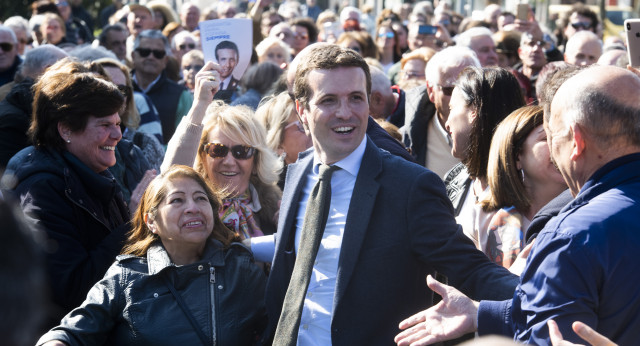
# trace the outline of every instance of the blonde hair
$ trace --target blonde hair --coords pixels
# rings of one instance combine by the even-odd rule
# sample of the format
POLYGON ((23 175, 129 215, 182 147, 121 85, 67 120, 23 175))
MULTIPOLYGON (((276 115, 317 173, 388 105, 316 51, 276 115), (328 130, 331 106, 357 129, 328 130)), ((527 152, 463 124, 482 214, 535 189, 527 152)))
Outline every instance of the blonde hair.
POLYGON ((267 52, 271 47, 277 46, 283 49, 285 53, 285 59, 287 63, 291 62, 291 49, 289 45, 278 38, 269 36, 264 39, 257 45, 256 44, 255 50, 259 60, 263 58, 267 52))
POLYGON ((277 152, 284 139, 284 130, 290 116, 295 110, 295 106, 293 101, 286 91, 267 99, 257 108, 255 115, 256 119, 263 125, 266 130, 266 140, 267 144, 272 151, 277 152))

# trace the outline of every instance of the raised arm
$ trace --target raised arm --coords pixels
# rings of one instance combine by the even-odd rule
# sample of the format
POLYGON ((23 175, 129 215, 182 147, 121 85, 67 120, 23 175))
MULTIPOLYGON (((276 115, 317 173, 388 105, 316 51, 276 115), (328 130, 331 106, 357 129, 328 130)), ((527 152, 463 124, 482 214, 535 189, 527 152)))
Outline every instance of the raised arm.
POLYGON ((193 166, 196 156, 199 142, 203 127, 202 122, 206 114, 206 110, 213 100, 213 96, 218 91, 220 82, 220 66, 213 62, 208 62, 196 76, 196 81, 193 104, 189 112, 182 120, 178 126, 173 136, 168 143, 167 149, 164 160, 161 166, 161 171, 164 171, 174 164, 193 166))

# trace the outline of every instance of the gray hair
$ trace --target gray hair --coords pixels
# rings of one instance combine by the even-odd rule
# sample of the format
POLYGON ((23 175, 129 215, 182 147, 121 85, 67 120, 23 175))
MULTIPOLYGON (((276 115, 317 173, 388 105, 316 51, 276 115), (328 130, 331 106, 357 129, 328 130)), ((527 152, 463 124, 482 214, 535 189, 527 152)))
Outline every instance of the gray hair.
POLYGON ((35 78, 42 74, 47 67, 68 56, 67 52, 60 48, 50 44, 46 44, 33 48, 25 53, 24 60, 20 68, 20 74, 26 77, 35 78))
POLYGON ((609 93, 592 86, 587 88, 571 99, 562 115, 565 124, 570 124, 574 123, 583 126, 590 135, 603 145, 609 145, 621 139, 633 145, 640 146, 640 107, 631 102, 627 104, 622 103, 613 97, 609 93))
POLYGON ((385 73, 380 69, 374 66, 370 66, 370 70, 372 87, 371 93, 375 92, 373 91, 383 92, 387 94, 391 92, 391 83, 389 79, 385 73))
POLYGON ((267 50, 273 46, 280 46, 285 52, 285 59, 288 64, 291 60, 291 49, 289 45, 283 41, 275 37, 270 36, 265 38, 257 45, 255 47, 256 54, 260 57, 266 54, 267 50))
POLYGON ((29 37, 31 33, 29 26, 29 22, 24 18, 20 16, 12 16, 4 21, 4 26, 6 26, 13 29, 17 29, 25 31, 29 37))
POLYGON ((135 38, 133 50, 135 51, 140 45, 141 38, 157 39, 161 39, 164 45, 166 54, 171 56, 171 48, 168 39, 164 36, 160 30, 148 29, 143 31, 135 38))
POLYGON ((472 39, 478 37, 482 36, 486 36, 492 39, 492 33, 490 29, 483 27, 473 27, 462 33, 457 36, 455 40, 457 45, 465 47, 470 48, 472 39))
POLYGON ((102 46, 93 47, 89 45, 83 45, 85 46, 80 46, 74 49, 70 52, 70 56, 74 58, 79 61, 86 61, 91 62, 99 59, 106 58, 111 58, 117 61, 118 59, 116 55, 102 46))
POLYGON ((197 37, 196 37, 190 32, 186 30, 184 30, 174 35, 171 41, 171 48, 173 49, 177 49, 176 44, 177 40, 183 37, 188 37, 192 38, 195 43, 199 42, 198 41, 197 37))
POLYGON ((4 25, 1 25, 0 23, 0 32, 2 32, 6 33, 10 35, 12 39, 14 44, 16 44, 18 43, 17 38, 14 31, 10 28, 4 25))
POLYGON ((579 45, 583 42, 589 41, 593 41, 598 42, 600 48, 600 52, 602 55, 603 47, 603 43, 596 34, 588 30, 581 30, 573 35, 566 43, 565 52, 569 54, 576 51, 579 45))
POLYGON ((428 62, 425 69, 425 78, 429 83, 434 85, 440 83, 440 75, 446 70, 455 67, 471 66, 480 68, 481 66, 476 54, 470 49, 466 47, 454 46, 443 49, 442 51, 436 53, 428 62))

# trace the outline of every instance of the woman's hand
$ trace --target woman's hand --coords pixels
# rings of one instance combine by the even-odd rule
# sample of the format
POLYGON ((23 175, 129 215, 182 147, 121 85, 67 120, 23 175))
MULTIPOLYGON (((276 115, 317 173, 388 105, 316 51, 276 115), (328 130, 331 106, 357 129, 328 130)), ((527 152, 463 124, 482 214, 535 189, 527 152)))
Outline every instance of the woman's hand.
POLYGON ((140 202, 145 191, 151 181, 157 174, 156 169, 146 171, 143 177, 136 187, 132 192, 130 197, 129 208, 131 215, 134 215, 135 212, 140 203, 140 202))
POLYGON ((194 100, 194 104, 197 102, 205 102, 207 105, 211 103, 215 94, 219 90, 220 82, 220 71, 221 67, 216 63, 210 61, 197 73, 195 77, 194 100))
POLYGON ((221 81, 220 78, 220 73, 221 67, 216 63, 210 61, 206 63, 204 67, 197 73, 195 77, 194 100, 193 104, 187 116, 192 124, 201 124, 206 112, 207 107, 212 103, 214 95, 218 92, 221 81))

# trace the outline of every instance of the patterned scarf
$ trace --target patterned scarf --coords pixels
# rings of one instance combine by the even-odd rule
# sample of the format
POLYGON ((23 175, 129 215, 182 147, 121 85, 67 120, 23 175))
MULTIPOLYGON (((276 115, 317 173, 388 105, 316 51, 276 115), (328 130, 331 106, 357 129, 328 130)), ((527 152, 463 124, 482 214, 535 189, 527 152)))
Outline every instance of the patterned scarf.
POLYGON ((219 212, 220 218, 227 227, 239 234, 242 239, 245 239, 264 235, 259 226, 255 218, 255 215, 251 207, 251 194, 249 188, 244 194, 233 198, 227 198, 223 200, 223 205, 219 212))

